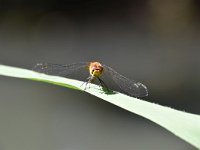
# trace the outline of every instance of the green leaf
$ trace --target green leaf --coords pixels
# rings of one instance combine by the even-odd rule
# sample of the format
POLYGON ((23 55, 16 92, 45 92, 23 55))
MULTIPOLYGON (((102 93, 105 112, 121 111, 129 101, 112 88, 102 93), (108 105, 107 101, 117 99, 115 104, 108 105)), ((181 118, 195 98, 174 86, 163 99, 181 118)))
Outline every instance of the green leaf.
POLYGON ((111 94, 103 92, 97 85, 91 84, 90 87, 84 90, 84 86, 81 86, 84 82, 56 76, 52 76, 39 73, 29 70, 13 67, 2 65, 0 65, 0 75, 14 77, 27 79, 50 83, 63 86, 70 88, 79 90, 83 90, 106 101, 118 106, 126 110, 134 113, 144 117, 154 122, 168 130, 177 136, 191 144, 200 150, 200 115, 193 114, 177 110, 167 107, 152 103, 116 92, 111 94))

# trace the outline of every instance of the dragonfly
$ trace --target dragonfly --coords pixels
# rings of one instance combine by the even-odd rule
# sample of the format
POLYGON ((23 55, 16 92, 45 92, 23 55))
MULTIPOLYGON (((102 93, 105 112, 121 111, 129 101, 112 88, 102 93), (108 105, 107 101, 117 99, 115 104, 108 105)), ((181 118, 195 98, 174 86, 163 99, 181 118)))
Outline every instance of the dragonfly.
POLYGON ((121 92, 130 96, 137 97, 141 97, 148 96, 148 91, 147 87, 143 84, 134 80, 129 79, 124 76, 120 74, 110 67, 99 62, 77 62, 79 63, 66 64, 68 65, 62 64, 43 63, 39 63, 32 69, 38 72, 53 75, 66 77, 73 76, 70 78, 78 78, 82 77, 82 79, 80 80, 85 80, 86 86, 86 88, 88 83, 95 83, 96 80, 100 86, 104 89, 108 89, 115 90, 119 92, 121 92), (114 83, 114 84, 113 88, 106 85, 108 81, 110 83, 114 83), (86 72, 86 76, 88 77, 83 77, 86 72), (78 77, 74 77, 76 76, 74 74, 78 75, 78 77), (107 82, 104 82, 106 81, 106 80, 107 78, 107 82))

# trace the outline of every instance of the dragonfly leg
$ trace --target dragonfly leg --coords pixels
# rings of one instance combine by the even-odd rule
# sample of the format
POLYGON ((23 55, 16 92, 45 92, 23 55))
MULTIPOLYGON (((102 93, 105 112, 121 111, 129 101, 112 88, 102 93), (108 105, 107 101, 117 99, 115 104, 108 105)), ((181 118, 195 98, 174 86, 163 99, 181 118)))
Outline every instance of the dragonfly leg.
POLYGON ((110 90, 109 89, 103 80, 102 80, 98 77, 99 82, 101 87, 106 90, 110 90))
POLYGON ((91 83, 94 79, 94 77, 92 76, 90 76, 87 78, 86 79, 81 86, 84 86, 82 85, 86 84, 84 90, 86 90, 88 83, 91 83))

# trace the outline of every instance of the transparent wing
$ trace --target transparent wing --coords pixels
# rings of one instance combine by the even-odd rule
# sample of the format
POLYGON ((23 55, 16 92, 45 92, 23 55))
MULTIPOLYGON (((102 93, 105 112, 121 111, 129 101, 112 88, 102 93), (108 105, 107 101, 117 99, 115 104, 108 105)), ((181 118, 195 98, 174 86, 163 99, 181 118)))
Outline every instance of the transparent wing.
POLYGON ((81 63, 77 63, 66 65, 59 64, 43 63, 39 63, 32 69, 35 71, 42 73, 53 75, 62 76, 66 76, 71 74, 74 73, 74 72, 84 68, 87 69, 88 67, 88 63, 86 62, 79 62, 81 63))
POLYGON ((105 65, 103 65, 104 69, 104 72, 102 72, 108 75, 106 76, 110 76, 110 77, 122 91, 123 92, 128 95, 136 97, 143 97, 148 95, 148 91, 146 86, 143 84, 139 82, 137 82, 133 80, 131 80, 125 77, 118 73, 110 67, 109 67, 105 65))

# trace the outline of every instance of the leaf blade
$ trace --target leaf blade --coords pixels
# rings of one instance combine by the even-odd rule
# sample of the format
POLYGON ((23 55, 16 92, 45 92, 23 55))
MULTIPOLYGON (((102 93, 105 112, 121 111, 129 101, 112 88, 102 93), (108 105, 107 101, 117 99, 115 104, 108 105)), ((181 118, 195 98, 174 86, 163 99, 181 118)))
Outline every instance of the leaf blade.
MULTIPOLYGON (((85 90, 87 92, 104 100, 133 113, 137 114, 154 122, 168 130, 177 136, 181 138, 194 146, 200 150, 200 115, 193 114, 177 110, 164 106, 152 103, 139 99, 132 97, 119 93, 108 95, 100 91, 98 85, 92 85, 92 87, 85 90)), ((30 70, 13 67, 2 65, 0 65, 0 75, 5 76, 20 78, 50 83, 78 90, 84 90, 84 87, 79 86, 84 82, 80 81, 74 80, 61 77, 53 76, 48 75, 35 72, 30 70)))

